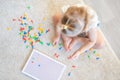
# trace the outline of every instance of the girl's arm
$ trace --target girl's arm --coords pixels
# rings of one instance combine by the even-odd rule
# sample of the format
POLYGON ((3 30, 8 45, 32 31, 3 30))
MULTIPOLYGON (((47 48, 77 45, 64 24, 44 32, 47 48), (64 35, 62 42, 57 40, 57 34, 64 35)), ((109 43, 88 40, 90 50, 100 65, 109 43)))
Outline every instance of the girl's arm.
POLYGON ((55 36, 53 40, 53 45, 56 45, 58 42, 61 36, 61 29, 60 25, 61 27, 60 23, 58 23, 55 28, 55 36))
POLYGON ((88 50, 94 46, 96 42, 97 37, 96 30, 97 29, 94 28, 90 29, 90 31, 88 33, 89 40, 79 49, 80 53, 82 53, 86 51, 87 50, 88 50))
POLYGON ((87 50, 88 50, 94 46, 96 42, 97 37, 96 34, 96 30, 97 29, 94 28, 90 29, 91 30, 87 33, 89 34, 89 38, 86 42, 86 43, 83 44, 80 48, 81 49, 79 49, 73 54, 69 57, 70 59, 73 58, 77 57, 79 55, 87 50))

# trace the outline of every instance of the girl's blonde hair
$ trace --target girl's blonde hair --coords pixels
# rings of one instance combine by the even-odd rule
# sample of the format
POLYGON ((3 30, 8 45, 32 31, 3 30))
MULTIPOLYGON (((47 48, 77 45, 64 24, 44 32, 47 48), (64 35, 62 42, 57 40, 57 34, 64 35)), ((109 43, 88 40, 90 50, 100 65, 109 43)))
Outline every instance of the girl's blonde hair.
POLYGON ((75 36, 79 34, 77 33, 80 33, 84 30, 85 26, 84 28, 85 24, 84 26, 85 23, 84 23, 86 19, 87 15, 87 12, 85 7, 81 7, 74 6, 70 7, 68 9, 65 13, 61 21, 61 22, 63 26, 63 28, 62 32, 67 35, 70 36, 68 35, 75 36))

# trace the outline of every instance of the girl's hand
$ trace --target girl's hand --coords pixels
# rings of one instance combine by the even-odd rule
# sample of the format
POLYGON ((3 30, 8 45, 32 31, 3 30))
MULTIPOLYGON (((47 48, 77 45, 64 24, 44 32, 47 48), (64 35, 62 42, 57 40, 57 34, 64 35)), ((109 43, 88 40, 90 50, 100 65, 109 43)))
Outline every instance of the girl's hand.
POLYGON ((53 45, 56 45, 58 43, 59 39, 59 37, 54 37, 53 40, 53 45))
POLYGON ((73 54, 68 57, 68 59, 74 59, 78 57, 81 53, 79 50, 77 51, 73 54))

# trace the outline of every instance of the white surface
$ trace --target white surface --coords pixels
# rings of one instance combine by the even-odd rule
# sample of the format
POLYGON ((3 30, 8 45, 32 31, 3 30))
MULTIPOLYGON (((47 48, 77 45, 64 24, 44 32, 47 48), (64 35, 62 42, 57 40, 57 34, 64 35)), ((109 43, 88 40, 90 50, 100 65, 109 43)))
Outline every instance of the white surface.
POLYGON ((24 67, 22 72, 27 75, 37 80, 60 80, 61 77, 66 67, 65 65, 47 56, 42 53, 35 50, 33 50, 30 57, 29 58, 27 62, 24 67))
MULTIPOLYGON (((27 60, 31 53, 32 49, 30 46, 28 49, 25 48, 27 44, 25 44, 19 34, 19 30, 20 26, 18 22, 13 22, 12 20, 13 18, 17 18, 21 16, 26 12, 30 18, 34 20, 34 24, 33 25, 35 29, 37 29, 37 25, 41 23, 43 24, 42 28, 49 28, 51 29, 50 33, 45 35, 46 36, 42 36, 42 38, 45 43, 51 41, 52 37, 53 37, 54 33, 52 22, 52 15, 61 10, 61 6, 68 4, 75 4, 80 2, 80 0, 0 0, 0 23, 1 21, 0 28, 0 80, 32 80, 31 78, 27 77, 23 74, 21 72, 23 66, 27 60), (26 7, 27 5, 31 5, 33 9, 28 10, 26 7), (6 30, 7 27, 10 27, 11 29, 10 31, 6 30), (42 21, 43 17, 46 17, 46 21, 42 21)), ((101 55, 100 56, 100 60, 96 60, 96 54, 93 54, 93 51, 90 51, 90 59, 87 57, 89 53, 86 53, 79 56, 78 59, 74 60, 68 60, 67 57, 71 54, 73 53, 76 48, 74 46, 71 52, 66 52, 64 49, 60 50, 51 46, 36 44, 34 46, 35 49, 42 51, 46 55, 50 56, 50 57, 59 61, 65 64, 67 67, 61 79, 62 80, 120 80, 120 62, 116 56, 114 52, 110 46, 107 40, 105 42, 105 46, 102 50, 97 50, 97 54, 101 55), (60 57, 55 59, 54 54, 55 53, 56 53, 60 55, 60 57), (68 76, 68 74, 70 71, 72 75, 68 76), (72 68, 73 65, 77 66, 75 67, 77 68, 72 68)), ((100 8, 102 4, 101 4, 99 8, 100 9, 102 13, 97 16, 102 16, 102 21, 107 22, 107 21, 112 20, 112 14, 110 10, 112 9, 106 7, 105 3, 104 5, 103 3, 103 9, 100 8), (103 15, 106 14, 108 15, 103 15)), ((106 32, 107 34, 111 34, 113 32, 107 32, 107 29, 113 29, 111 28, 104 27, 106 28, 106 32)), ((98 8, 98 4, 90 2, 93 4, 98 8)), ((120 42, 115 41, 117 45, 120 42)), ((118 22, 115 18, 114 21, 118 22)))

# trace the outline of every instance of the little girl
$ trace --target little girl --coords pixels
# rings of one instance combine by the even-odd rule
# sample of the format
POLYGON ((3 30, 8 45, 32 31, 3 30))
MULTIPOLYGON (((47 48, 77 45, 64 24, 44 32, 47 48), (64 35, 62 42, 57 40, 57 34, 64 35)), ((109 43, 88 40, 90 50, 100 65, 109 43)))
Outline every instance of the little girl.
POLYGON ((58 13, 53 16, 53 21, 55 29, 55 36, 53 40, 53 45, 56 45, 58 42, 60 38, 61 37, 62 37, 64 45, 64 46, 67 51, 72 49, 72 48, 75 44, 77 42, 81 42, 82 44, 82 45, 76 52, 69 56, 69 60, 70 59, 76 58, 79 55, 87 50, 89 50, 91 48, 98 49, 103 47, 104 45, 104 39, 101 33, 100 34, 100 30, 98 26, 99 20, 98 22, 98 17, 95 11, 89 7, 85 5, 82 5, 79 4, 70 6, 69 5, 62 8, 63 9, 63 13, 58 13))

